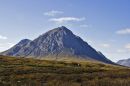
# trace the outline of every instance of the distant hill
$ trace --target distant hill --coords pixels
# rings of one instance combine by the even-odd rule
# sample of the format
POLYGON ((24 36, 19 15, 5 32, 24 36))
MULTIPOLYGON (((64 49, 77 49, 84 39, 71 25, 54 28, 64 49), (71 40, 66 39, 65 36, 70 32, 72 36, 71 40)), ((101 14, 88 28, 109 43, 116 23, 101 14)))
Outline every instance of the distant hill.
POLYGON ((123 60, 119 60, 117 63, 117 64, 125 66, 130 67, 130 59, 125 59, 123 60))
POLYGON ((79 36, 74 35, 73 32, 66 28, 67 27, 62 26, 49 31, 41 35, 37 38, 32 41, 28 39, 25 39, 21 41, 17 44, 11 48, 6 51, 2 52, 1 55, 18 56, 30 57, 39 58, 43 58, 49 56, 56 59, 64 57, 68 57, 70 56, 76 58, 82 58, 88 60, 93 60, 100 61, 106 63, 113 63, 108 59, 100 52, 98 52, 93 48, 86 42, 82 40, 79 36))

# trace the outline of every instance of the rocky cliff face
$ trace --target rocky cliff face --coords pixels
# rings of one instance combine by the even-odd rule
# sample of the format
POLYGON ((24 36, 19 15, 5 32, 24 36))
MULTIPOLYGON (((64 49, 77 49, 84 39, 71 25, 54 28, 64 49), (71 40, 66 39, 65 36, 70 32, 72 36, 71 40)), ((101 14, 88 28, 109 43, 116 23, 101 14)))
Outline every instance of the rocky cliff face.
POLYGON ((87 43, 84 41, 79 37, 73 34, 70 30, 63 26, 62 26, 49 31, 44 34, 40 35, 39 37, 32 41, 31 41, 27 39, 23 40, 10 49, 6 51, 1 53, 3 55, 20 56, 28 56, 39 57, 43 57, 44 59, 44 56, 52 55, 57 56, 68 55, 85 58, 86 59, 91 59, 101 61, 107 63, 112 63, 111 61, 106 58, 103 54, 98 52, 87 43))

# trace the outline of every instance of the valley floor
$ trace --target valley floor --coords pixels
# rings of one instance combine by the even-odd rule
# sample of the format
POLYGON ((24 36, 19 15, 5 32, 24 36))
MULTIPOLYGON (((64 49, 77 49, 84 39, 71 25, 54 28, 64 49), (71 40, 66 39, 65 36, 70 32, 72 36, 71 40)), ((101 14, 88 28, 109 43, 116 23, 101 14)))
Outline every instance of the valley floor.
POLYGON ((125 67, 111 65, 95 62, 89 62, 91 61, 83 62, 73 62, 65 61, 67 62, 60 61, 56 61, 40 60, 23 58, 19 58, 4 56, 0 56, 0 86, 130 86, 130 69, 125 67))

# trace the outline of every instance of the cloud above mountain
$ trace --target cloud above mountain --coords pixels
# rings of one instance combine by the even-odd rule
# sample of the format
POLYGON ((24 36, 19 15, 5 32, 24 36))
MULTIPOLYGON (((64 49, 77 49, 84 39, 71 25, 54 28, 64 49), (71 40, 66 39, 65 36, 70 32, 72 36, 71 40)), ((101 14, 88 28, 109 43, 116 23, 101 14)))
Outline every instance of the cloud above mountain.
POLYGON ((75 22, 84 21, 85 19, 85 17, 80 18, 74 17, 62 17, 58 18, 52 18, 48 20, 56 23, 62 23, 71 22, 75 22))
POLYGON ((118 34, 124 35, 129 34, 130 34, 130 28, 125 28, 127 29, 123 29, 116 32, 118 34))

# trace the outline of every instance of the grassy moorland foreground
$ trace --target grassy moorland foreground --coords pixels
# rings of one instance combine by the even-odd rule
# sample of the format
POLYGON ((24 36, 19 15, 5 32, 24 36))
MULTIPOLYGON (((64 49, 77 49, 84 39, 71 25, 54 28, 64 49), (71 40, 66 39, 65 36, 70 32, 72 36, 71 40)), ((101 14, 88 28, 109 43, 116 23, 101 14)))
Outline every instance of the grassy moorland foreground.
POLYGON ((124 67, 109 65, 96 62, 71 62, 65 61, 67 62, 59 61, 55 61, 39 60, 23 58, 19 58, 3 56, 0 56, 0 86, 130 86, 130 69, 124 67))

